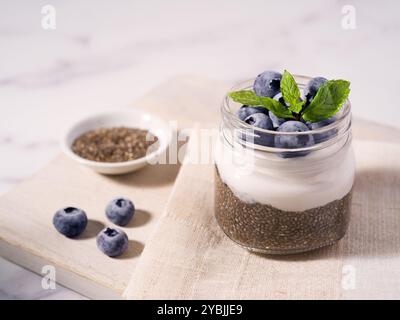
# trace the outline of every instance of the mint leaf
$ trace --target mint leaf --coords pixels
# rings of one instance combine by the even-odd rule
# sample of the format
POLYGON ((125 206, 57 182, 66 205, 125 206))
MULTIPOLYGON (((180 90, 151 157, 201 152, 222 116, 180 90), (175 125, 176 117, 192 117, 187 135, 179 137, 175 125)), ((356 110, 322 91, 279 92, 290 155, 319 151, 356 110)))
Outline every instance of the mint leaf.
POLYGON ((343 80, 329 80, 322 85, 319 89, 316 95, 309 106, 305 110, 303 116, 302 116, 304 120, 314 122, 318 122, 326 119, 331 117, 337 113, 340 109, 348 97, 350 90, 350 82, 343 80))
POLYGON ((294 117, 289 109, 283 105, 278 101, 268 97, 260 97, 261 103, 262 101, 261 106, 263 106, 275 114, 275 116, 280 117, 278 118, 294 119, 294 117))
POLYGON ((296 82, 293 76, 286 70, 285 70, 282 77, 280 86, 283 98, 285 102, 289 105, 288 109, 293 112, 298 113, 302 110, 302 107, 305 102, 300 100, 300 91, 296 82))
POLYGON ((233 100, 244 105, 255 106, 261 106, 266 108, 275 114, 277 117, 284 118, 294 119, 294 118, 290 110, 284 106, 279 102, 271 98, 267 97, 260 97, 256 95, 254 91, 248 90, 242 90, 240 91, 236 91, 228 93, 228 96, 233 100))
POLYGON ((236 91, 228 93, 228 96, 233 100, 244 105, 257 106, 261 105, 260 104, 260 97, 256 95, 254 91, 248 90, 243 90, 239 91, 236 91))

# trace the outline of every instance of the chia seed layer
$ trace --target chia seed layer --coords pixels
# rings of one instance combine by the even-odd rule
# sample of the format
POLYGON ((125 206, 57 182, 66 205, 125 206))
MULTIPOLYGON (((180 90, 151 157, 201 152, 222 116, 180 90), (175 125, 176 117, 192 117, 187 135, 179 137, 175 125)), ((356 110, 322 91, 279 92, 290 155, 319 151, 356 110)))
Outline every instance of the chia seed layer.
POLYGON ((351 208, 351 191, 341 199, 333 201, 323 206, 303 211, 284 211, 265 204, 255 203, 248 203, 241 201, 221 179, 216 169, 215 180, 216 185, 215 192, 215 215, 220 226, 227 236, 240 245, 250 250, 271 254, 288 254, 308 251, 335 243, 344 236, 348 226, 351 208))

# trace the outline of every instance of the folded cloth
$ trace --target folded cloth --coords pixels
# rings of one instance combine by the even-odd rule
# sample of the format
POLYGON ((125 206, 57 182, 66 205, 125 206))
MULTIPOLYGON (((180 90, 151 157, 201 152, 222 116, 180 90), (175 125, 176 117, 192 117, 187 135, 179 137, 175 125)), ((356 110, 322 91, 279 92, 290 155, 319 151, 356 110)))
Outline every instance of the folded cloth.
MULTIPOLYGON (((357 165, 356 183, 354 187, 351 222, 346 236, 337 244, 308 253, 286 256, 269 256, 252 253, 238 246, 228 239, 219 228, 214 217, 214 165, 183 164, 165 211, 150 237, 140 260, 124 294, 126 298, 135 299, 329 299, 352 298, 400 298, 400 161, 400 148, 398 144, 369 141, 354 141, 357 165)), ((192 146, 188 147, 188 154, 192 153, 192 146)))

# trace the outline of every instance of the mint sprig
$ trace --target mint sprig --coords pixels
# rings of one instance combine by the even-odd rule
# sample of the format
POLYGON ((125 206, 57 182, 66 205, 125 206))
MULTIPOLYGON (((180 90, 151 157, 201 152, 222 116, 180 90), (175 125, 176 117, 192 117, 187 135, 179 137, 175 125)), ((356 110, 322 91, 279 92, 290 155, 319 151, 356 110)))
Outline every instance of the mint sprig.
POLYGON ((256 95, 254 91, 248 90, 242 90, 240 91, 236 91, 228 93, 228 96, 233 100, 244 105, 255 106, 259 106, 264 107, 274 113, 278 117, 283 118, 294 119, 294 117, 289 109, 284 106, 280 102, 268 97, 261 97, 256 95))
POLYGON ((305 102, 301 100, 300 95, 300 91, 296 82, 293 76, 286 70, 285 70, 282 77, 280 85, 281 92, 284 100, 287 104, 289 110, 295 113, 300 113, 305 102))
POLYGON ((314 122, 318 122, 326 119, 331 117, 337 113, 340 109, 347 99, 350 92, 350 82, 343 80, 331 80, 324 83, 319 89, 316 95, 310 104, 305 110, 302 116, 304 120, 314 122))
POLYGON ((280 84, 280 88, 285 105, 273 98, 258 96, 253 90, 244 90, 229 92, 228 95, 233 101, 250 106, 259 106, 264 107, 273 113, 276 117, 287 119, 294 119, 298 120, 303 119, 306 121, 317 122, 330 118, 338 112, 348 98, 350 91, 350 82, 343 80, 330 80, 324 83, 319 89, 317 93, 309 105, 304 109, 305 102, 301 98, 301 93, 293 76, 285 69, 280 84))

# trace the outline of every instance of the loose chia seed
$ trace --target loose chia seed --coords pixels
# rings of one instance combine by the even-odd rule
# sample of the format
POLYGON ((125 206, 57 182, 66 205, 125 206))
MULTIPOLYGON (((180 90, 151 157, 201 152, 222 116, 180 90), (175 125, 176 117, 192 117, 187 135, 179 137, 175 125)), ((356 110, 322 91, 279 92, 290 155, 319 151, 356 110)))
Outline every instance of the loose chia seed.
POLYGON ((137 129, 138 128, 115 127, 113 128, 100 128, 86 132, 77 138, 72 145, 72 151, 79 156, 86 159, 99 162, 123 162, 140 158, 145 156, 149 147, 158 141, 157 137, 153 135, 147 130, 137 129))
POLYGON ((216 183, 215 196, 215 213, 218 223, 227 236, 240 245, 254 251, 272 254, 285 254, 302 252, 311 250, 335 243, 345 235, 349 220, 351 207, 351 191, 341 199, 333 201, 323 206, 303 211, 284 211, 265 204, 255 203, 248 203, 241 201, 221 179, 216 168, 215 179, 216 183))

